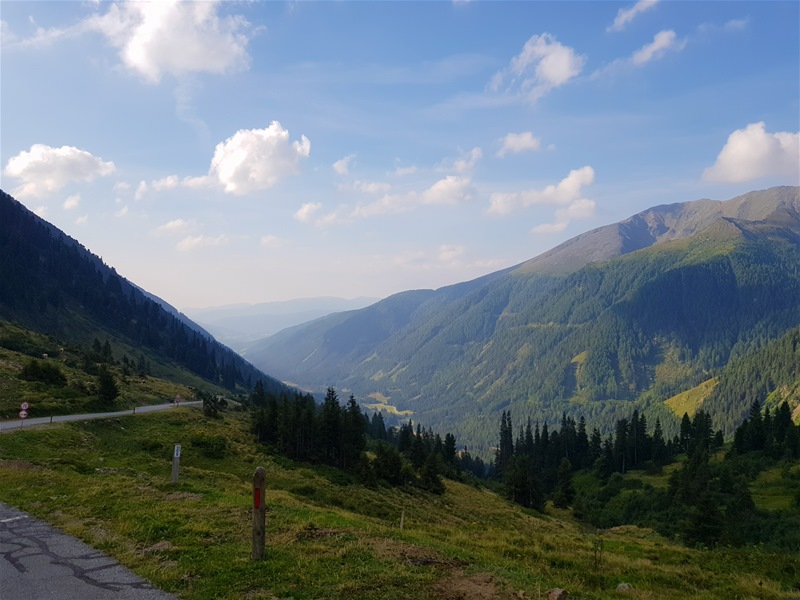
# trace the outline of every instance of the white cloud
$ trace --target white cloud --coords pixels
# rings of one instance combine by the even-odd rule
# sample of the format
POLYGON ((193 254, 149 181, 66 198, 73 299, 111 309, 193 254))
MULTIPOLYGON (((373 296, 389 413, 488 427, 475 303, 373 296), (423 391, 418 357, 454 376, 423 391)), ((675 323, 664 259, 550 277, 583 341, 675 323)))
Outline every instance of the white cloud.
POLYGON ((743 30, 747 28, 749 24, 749 19, 745 18, 746 19, 734 19, 727 22, 725 24, 723 27, 725 31, 730 32, 739 31, 743 30))
POLYGON ((140 201, 148 191, 148 186, 146 181, 141 180, 138 185, 134 196, 136 201, 140 201))
POLYGON ((286 176, 297 174, 300 170, 300 160, 310 155, 310 141, 303 135, 300 141, 289 142, 289 131, 283 129, 279 121, 272 121, 268 128, 262 129, 239 130, 231 138, 217 144, 208 174, 222 185, 226 193, 240 195, 269 188, 286 176))
POLYGON ((659 0, 640 0, 633 6, 626 9, 620 9, 617 14, 613 24, 607 28, 607 31, 620 31, 638 15, 655 7, 659 0))
POLYGON ((48 211, 48 207, 41 205, 34 209, 32 212, 41 218, 45 217, 48 211))
POLYGON ((119 192, 126 191, 130 189, 130 184, 127 182, 123 181, 119 181, 114 184, 113 189, 115 192, 119 192))
POLYGON ((216 247, 226 245, 230 242, 229 237, 224 234, 212 237, 203 235, 191 236, 187 236, 177 243, 176 248, 180 251, 189 251, 196 248, 207 247, 216 247))
POLYGON ((498 157, 502 158, 508 154, 513 153, 518 153, 528 151, 538 151, 541 147, 541 141, 529 131, 518 133, 510 133, 505 136, 502 141, 502 147, 497 153, 498 157))
POLYGON ((75 219, 75 224, 78 225, 82 225, 87 223, 88 221, 88 215, 84 215, 75 219))
POLYGON ((158 180, 154 180, 150 183, 150 187, 155 191, 169 190, 175 188, 179 185, 180 181, 176 175, 171 175, 158 180))
POLYGON ((465 249, 463 246, 453 245, 440 245, 438 255, 438 260, 443 263, 456 263, 465 253, 465 249))
POLYGON ((800 185, 800 133, 782 132, 770 133, 765 131, 765 122, 758 122, 749 125, 730 134, 725 145, 717 157, 715 164, 704 171, 703 179, 707 181, 730 182, 744 182, 768 176, 784 176, 790 179, 793 185, 800 185))
POLYGON ((80 197, 79 193, 74 195, 70 196, 64 201, 63 206, 64 210, 70 210, 78 207, 80 201, 80 197))
POLYGON ((405 167, 398 166, 393 173, 396 176, 401 177, 413 174, 417 172, 417 167, 412 165, 405 167))
POLYGON ((589 166, 585 166, 579 169, 571 170, 569 174, 557 184, 549 185, 542 189, 534 189, 511 193, 493 193, 490 199, 489 213, 503 215, 535 205, 554 205, 560 207, 555 210, 553 223, 542 224, 533 228, 533 233, 550 233, 563 231, 572 220, 586 219, 593 215, 596 206, 594 201, 583 197, 585 187, 593 184, 595 176, 594 170, 589 166))
POLYGON ((115 213, 117 217, 121 217, 119 218, 125 217, 128 215, 129 209, 127 205, 123 206, 115 213))
POLYGON ((388 193, 391 188, 390 184, 383 182, 371 182, 357 180, 348 184, 342 184, 336 187, 341 191, 354 191, 367 194, 383 194, 388 193))
POLYGON ((57 191, 72 182, 89 182, 98 177, 109 175, 115 171, 115 164, 110 161, 106 162, 86 151, 72 146, 64 146, 56 148, 43 144, 33 144, 29 151, 23 151, 9 160, 4 170, 4 175, 22 180, 22 184, 14 190, 14 195, 21 197, 38 197, 57 191))
POLYGON ((471 200, 473 196, 471 180, 468 178, 454 176, 450 175, 436 182, 422 193, 419 201, 423 204, 448 205, 454 205, 471 200))
POLYGON ((669 51, 680 51, 686 46, 686 40, 679 40, 673 30, 663 30, 655 35, 653 42, 644 46, 635 52, 631 58, 631 63, 636 66, 642 65, 652 60, 661 58, 669 51))
POLYGON ((112 4, 104 15, 96 14, 85 21, 84 29, 101 32, 111 45, 118 49, 122 63, 150 83, 158 83, 164 74, 179 76, 191 73, 207 73, 222 74, 246 67, 249 61, 247 50, 249 23, 241 16, 220 17, 217 13, 220 3, 216 1, 198 2, 120 2, 112 4))
POLYGON ((333 163, 332 167, 337 174, 341 175, 345 175, 349 174, 349 166, 351 162, 355 159, 356 154, 351 154, 333 163))
POLYGON ((542 224, 533 228, 532 232, 537 234, 556 233, 564 231, 571 221, 589 218, 594 215, 596 205, 593 200, 579 198, 566 207, 556 210, 555 215, 555 222, 547 224, 542 224))
POLYGON ((167 222, 156 228, 156 232, 160 234, 166 234, 183 233, 190 227, 190 223, 188 221, 179 218, 167 222))
POLYGON ((594 170, 589 166, 585 166, 579 169, 571 170, 568 175, 557 184, 548 186, 541 190, 533 189, 519 192, 505 193, 493 193, 490 199, 489 213, 501 215, 509 214, 513 211, 535 205, 569 205, 580 199, 584 187, 593 184, 595 175, 594 170))
POLYGON ((468 172, 472 170, 483 155, 482 151, 479 147, 475 147, 470 151, 460 158, 454 161, 453 168, 456 172, 461 173, 468 172))
POLYGON ((262 247, 269 248, 274 248, 279 247, 282 243, 279 237, 269 234, 271 235, 265 235, 261 237, 259 242, 262 247))
POLYGON ((586 61, 585 57, 576 53, 573 49, 560 43, 551 34, 545 33, 541 35, 534 35, 527 41, 520 54, 513 58, 509 66, 495 75, 490 84, 492 91, 516 94, 534 102, 552 90, 563 85, 580 73, 586 61))
POLYGON ((304 203, 301 208, 296 211, 294 215, 295 219, 301 222, 309 222, 313 217, 316 212, 323 206, 319 203, 304 203))

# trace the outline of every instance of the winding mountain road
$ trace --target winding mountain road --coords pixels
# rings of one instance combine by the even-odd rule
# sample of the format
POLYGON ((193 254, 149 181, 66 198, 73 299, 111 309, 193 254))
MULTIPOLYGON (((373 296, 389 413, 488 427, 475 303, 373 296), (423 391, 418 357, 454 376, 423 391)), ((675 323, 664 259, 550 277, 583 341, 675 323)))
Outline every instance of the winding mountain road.
POLYGON ((121 411, 102 413, 95 413, 34 418, 21 420, 0 421, 0 434, 38 425, 62 422, 107 418, 118 416, 134 415, 166 410, 174 408, 178 406, 190 406, 202 404, 202 401, 188 401, 177 404, 171 403, 141 406, 121 411))

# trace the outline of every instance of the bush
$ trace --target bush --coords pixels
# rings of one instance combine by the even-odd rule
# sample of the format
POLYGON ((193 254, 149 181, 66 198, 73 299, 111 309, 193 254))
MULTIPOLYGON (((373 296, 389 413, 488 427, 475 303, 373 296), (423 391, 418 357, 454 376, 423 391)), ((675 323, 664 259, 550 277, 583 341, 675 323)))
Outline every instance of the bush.
POLYGON ((62 387, 67 384, 67 380, 57 364, 33 359, 24 366, 19 377, 28 381, 37 381, 52 385, 62 387))

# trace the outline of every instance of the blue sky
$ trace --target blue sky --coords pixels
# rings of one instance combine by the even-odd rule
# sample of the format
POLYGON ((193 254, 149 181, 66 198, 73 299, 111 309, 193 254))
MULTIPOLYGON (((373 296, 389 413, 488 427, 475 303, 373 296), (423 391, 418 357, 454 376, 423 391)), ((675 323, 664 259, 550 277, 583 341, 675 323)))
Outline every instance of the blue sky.
POLYGON ((211 2, 181 3, 1 2, 0 173, 2 188, 102 257, 122 275, 181 309, 317 296, 382 297, 402 290, 446 286, 522 262, 581 232, 622 219, 654 205, 703 198, 723 199, 775 185, 800 185, 800 7, 799 2, 211 2))

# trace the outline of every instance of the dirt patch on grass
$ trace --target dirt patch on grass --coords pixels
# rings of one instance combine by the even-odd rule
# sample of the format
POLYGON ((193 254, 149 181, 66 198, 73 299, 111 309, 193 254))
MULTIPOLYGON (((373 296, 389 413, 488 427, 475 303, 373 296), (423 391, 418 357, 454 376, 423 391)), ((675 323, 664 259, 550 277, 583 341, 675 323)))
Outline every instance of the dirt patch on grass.
POLYGON ((203 495, 199 493, 187 492, 174 492, 165 496, 165 500, 169 501, 188 500, 198 500, 203 498, 203 495))
POLYGON ((162 540, 148 547, 143 549, 143 554, 151 554, 169 551, 177 548, 168 540, 162 540))
POLYGON ((23 471, 32 470, 37 470, 41 467, 39 467, 30 462, 21 460, 4 460, 0 459, 0 468, 5 468, 19 470, 23 471))
POLYGON ((461 573, 454 573, 453 575, 437 583, 434 588, 435 597, 441 600, 501 600, 509 597, 502 594, 500 587, 492 575, 484 573, 465 575, 461 573))
POLYGON ((365 540, 365 542, 371 549, 374 555, 378 558, 398 561, 407 563, 413 566, 434 566, 452 569, 465 566, 465 562, 452 559, 447 559, 428 549, 405 543, 400 540, 384 539, 365 540))

